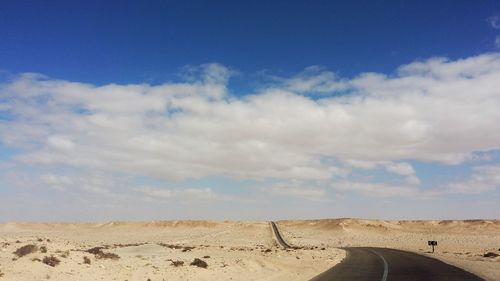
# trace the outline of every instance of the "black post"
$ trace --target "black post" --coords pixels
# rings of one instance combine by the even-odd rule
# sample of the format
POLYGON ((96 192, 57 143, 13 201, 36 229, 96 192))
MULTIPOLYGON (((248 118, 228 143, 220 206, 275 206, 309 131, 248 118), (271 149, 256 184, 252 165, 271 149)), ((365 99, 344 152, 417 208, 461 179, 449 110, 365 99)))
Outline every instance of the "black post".
POLYGON ((432 244, 432 253, 434 253, 434 244, 432 244))

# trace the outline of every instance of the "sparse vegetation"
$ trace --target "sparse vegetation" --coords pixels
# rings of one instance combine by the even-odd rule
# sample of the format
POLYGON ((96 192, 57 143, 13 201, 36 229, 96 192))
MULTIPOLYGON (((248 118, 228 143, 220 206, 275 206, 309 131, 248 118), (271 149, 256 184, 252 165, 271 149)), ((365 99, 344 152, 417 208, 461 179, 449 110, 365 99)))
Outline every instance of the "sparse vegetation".
POLYGON ((172 249, 182 249, 182 252, 186 252, 191 251, 191 250, 197 248, 193 246, 185 246, 177 245, 162 243, 158 243, 160 246, 172 249))
POLYGON ((495 258, 496 257, 500 256, 500 255, 492 252, 488 252, 484 254, 483 257, 495 258))
POLYGON ((69 256, 70 252, 68 251, 63 251, 59 250, 57 251, 55 252, 61 255, 60 256, 63 258, 67 258, 69 256))
POLYGON ((191 249, 195 249, 195 247, 187 246, 186 246, 184 248, 183 246, 182 252, 185 252, 193 250, 191 249))
POLYGON ((98 259, 107 259, 118 260, 120 257, 116 254, 103 252, 104 247, 95 247, 85 251, 92 254, 98 259))
POLYGON ((40 248, 40 252, 43 253, 47 253, 47 247, 45 246, 41 246, 40 248))
POLYGON ((95 255, 103 253, 102 249, 104 248, 102 247, 94 247, 86 251, 87 252, 95 255))
POLYGON ((46 256, 42 261, 43 263, 48 265, 52 267, 53 267, 57 266, 60 262, 60 261, 57 257, 51 256, 46 256))
POLYGON ((184 247, 180 245, 175 245, 163 243, 158 243, 159 246, 160 244, 160 246, 172 249, 181 249, 184 247))
POLYGON ((184 261, 177 260, 175 261, 172 260, 171 263, 171 265, 177 267, 182 266, 184 265, 184 261))
POLYGON ((190 263, 191 266, 195 266, 203 268, 207 268, 208 266, 208 264, 204 261, 198 258, 195 258, 193 262, 190 263))
POLYGON ((29 244, 31 245, 26 245, 22 247, 17 249, 17 250, 13 253, 19 257, 23 257, 24 256, 35 252, 38 251, 38 247, 35 245, 29 244))
POLYGON ((91 262, 90 258, 89 258, 86 256, 83 257, 84 263, 85 264, 91 264, 91 262))
POLYGON ((116 254, 114 253, 107 253, 103 252, 94 256, 98 259, 108 259, 117 260, 121 258, 116 254))

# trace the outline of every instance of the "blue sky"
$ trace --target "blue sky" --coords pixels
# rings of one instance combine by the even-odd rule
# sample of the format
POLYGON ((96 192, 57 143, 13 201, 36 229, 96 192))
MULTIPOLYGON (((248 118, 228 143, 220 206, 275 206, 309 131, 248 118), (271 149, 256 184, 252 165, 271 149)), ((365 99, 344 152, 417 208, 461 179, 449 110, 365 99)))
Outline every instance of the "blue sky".
POLYGON ((400 65, 418 59, 440 56, 457 59, 494 50, 494 41, 498 31, 492 28, 486 19, 497 14, 500 7, 498 1, 280 1, 149 1, 145 3, 138 1, 52 1, 48 4, 38 1, 3 1, 0 11, 0 58, 2 70, 10 73, 35 72, 59 78, 97 84, 153 81, 159 83, 176 78, 174 74, 183 66, 217 62, 249 75, 264 70, 292 75, 311 65, 321 65, 348 77, 364 72, 390 72, 400 65))
POLYGON ((0 5, 0 212, 0 221, 19 220, 204 219, 252 219, 346 217, 400 218, 499 218, 500 135, 496 120, 500 120, 500 5, 498 1, 62 1, 3 1, 0 5))

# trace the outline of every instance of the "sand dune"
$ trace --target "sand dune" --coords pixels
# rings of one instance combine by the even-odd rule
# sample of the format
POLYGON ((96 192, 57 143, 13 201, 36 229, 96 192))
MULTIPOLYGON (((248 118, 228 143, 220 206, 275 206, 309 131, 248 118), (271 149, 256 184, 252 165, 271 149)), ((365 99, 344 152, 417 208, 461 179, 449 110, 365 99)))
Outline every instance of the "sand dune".
POLYGON ((0 280, 38 280, 46 278, 53 280, 298 280, 307 280, 341 261, 345 256, 345 252, 337 247, 360 246, 391 247, 433 256, 446 262, 466 269, 489 280, 500 280, 500 257, 495 257, 500 251, 500 220, 396 221, 372 220, 343 218, 319 220, 291 220, 278 222, 285 239, 294 246, 304 246, 304 248, 286 251, 278 247, 267 222, 195 221, 108 222, 102 223, 37 223, 21 222, 0 224, 0 280), (18 258, 14 252, 24 245, 36 245, 37 251, 18 258), (434 254, 429 253, 430 249, 427 245, 427 240, 437 240, 439 244, 434 254), (53 267, 44 263, 44 258, 53 256, 61 262, 53 267), (189 265, 197 258, 207 263, 207 269, 189 265), (487 252, 494 253, 491 257, 483 257, 487 252), (42 247, 46 247, 46 252, 42 253, 42 247))
POLYGON ((187 221, 154 221, 150 222, 116 222, 76 224, 72 223, 10 223, 0 224, 0 271, 4 275, 0 280, 38 280, 48 278, 52 280, 251 280, 307 280, 337 263, 344 257, 344 252, 333 247, 325 250, 305 249, 284 251, 277 246, 267 222, 187 221), (36 245, 39 250, 19 258, 13 253, 24 245, 36 245), (53 256, 61 262, 53 267, 43 263, 44 258, 53 256), (207 269, 189 265, 197 258, 207 263, 207 269), (47 247, 46 253, 42 253, 41 247, 47 247), (93 253, 86 252, 94 247, 93 253), (91 263, 86 264, 84 257, 91 263), (115 260, 113 255, 120 257, 115 260))
POLYGON ((500 254, 500 220, 450 220, 414 221, 395 220, 391 221, 381 220, 349 219, 341 219, 310 220, 298 221, 282 221, 278 222, 284 234, 291 243, 299 245, 315 245, 331 247, 365 246, 386 247, 411 251, 437 258, 449 263, 463 268, 489 280, 500 280, 500 257, 484 257, 483 255, 489 252, 500 254), (431 249, 427 245, 427 240, 438 240, 438 246, 434 254, 429 253, 431 249))

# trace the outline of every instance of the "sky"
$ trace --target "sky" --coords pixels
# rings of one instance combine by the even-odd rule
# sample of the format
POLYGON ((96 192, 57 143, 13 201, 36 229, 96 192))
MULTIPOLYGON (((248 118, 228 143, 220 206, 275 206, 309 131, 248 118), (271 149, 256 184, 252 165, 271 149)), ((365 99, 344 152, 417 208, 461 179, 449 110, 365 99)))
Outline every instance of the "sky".
POLYGON ((386 219, 500 219, 500 1, 461 1, 1 1, 0 6, 0 221, 84 221, 177 219, 260 220, 352 217, 386 219))

